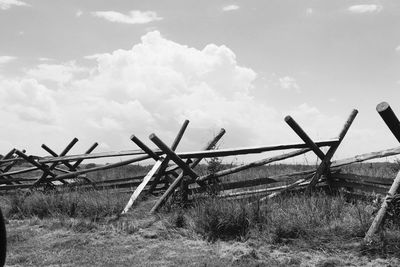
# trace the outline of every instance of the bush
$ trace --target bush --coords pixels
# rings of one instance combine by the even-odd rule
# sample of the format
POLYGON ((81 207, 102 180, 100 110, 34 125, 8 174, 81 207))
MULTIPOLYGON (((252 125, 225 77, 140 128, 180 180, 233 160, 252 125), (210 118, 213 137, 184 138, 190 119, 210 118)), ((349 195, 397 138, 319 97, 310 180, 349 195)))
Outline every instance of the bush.
POLYGON ((217 198, 210 198, 208 199, 197 202, 191 212, 194 220, 195 230, 205 237, 207 240, 212 241, 219 239, 227 240, 228 239, 239 239, 246 236, 250 228, 250 219, 251 217, 249 208, 238 202, 232 202, 221 200, 217 198))

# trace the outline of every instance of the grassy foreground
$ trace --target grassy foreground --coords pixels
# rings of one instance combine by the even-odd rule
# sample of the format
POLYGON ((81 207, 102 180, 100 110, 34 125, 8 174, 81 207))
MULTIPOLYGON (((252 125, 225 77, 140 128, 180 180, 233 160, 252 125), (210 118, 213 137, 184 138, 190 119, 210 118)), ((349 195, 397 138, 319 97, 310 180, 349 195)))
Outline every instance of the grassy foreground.
POLYGON ((7 262, 10 265, 51 265, 55 264, 93 266, 108 266, 113 264, 131 266, 135 259, 138 266, 218 266, 222 265, 245 266, 298 266, 305 265, 338 266, 345 265, 344 255, 356 266, 387 264, 397 265, 400 254, 400 236, 399 225, 389 220, 385 221, 384 229, 373 242, 366 244, 362 243, 362 239, 372 220, 379 203, 347 199, 343 194, 329 195, 322 192, 309 196, 302 194, 291 194, 275 198, 266 203, 259 203, 255 200, 230 201, 211 196, 206 196, 198 199, 188 207, 184 208, 177 206, 169 207, 156 216, 147 214, 156 198, 143 199, 127 216, 116 218, 129 198, 129 194, 121 194, 111 191, 76 190, 58 192, 19 194, 2 198, 0 202, 9 221, 8 225, 9 251, 7 262), (331 261, 335 265, 322 265, 331 261), (302 253, 306 253, 304 257, 298 257, 302 253))

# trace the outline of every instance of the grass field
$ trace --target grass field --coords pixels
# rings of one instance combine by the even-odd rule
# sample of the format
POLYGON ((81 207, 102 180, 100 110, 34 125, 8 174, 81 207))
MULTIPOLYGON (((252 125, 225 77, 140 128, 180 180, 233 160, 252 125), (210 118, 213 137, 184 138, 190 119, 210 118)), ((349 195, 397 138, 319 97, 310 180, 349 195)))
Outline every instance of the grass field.
MULTIPOLYGON (((0 204, 8 220, 8 253, 7 264, 11 266, 46 266, 50 265, 83 266, 223 266, 395 266, 400 264, 400 226, 397 220, 385 220, 384 228, 371 243, 365 244, 362 240, 380 204, 373 196, 360 200, 350 198, 345 194, 328 194, 322 191, 309 196, 302 193, 282 195, 265 203, 259 203, 254 199, 228 201, 206 194, 196 197, 190 206, 169 203, 157 216, 147 213, 157 199, 153 196, 144 196, 127 216, 118 216, 131 195, 111 190, 102 191, 69 189, 49 192, 19 192, 1 197, 0 204)), ((305 165, 273 165, 254 169, 224 178, 230 180, 262 177, 313 168, 305 165)), ((367 163, 347 167, 345 171, 373 176, 393 178, 398 170, 398 163, 367 163)), ((118 178, 116 174, 123 176, 136 175, 149 169, 145 167, 129 167, 107 173, 100 173, 96 179, 118 178)), ((203 173, 207 172, 207 167, 203 165, 196 170, 203 173)))

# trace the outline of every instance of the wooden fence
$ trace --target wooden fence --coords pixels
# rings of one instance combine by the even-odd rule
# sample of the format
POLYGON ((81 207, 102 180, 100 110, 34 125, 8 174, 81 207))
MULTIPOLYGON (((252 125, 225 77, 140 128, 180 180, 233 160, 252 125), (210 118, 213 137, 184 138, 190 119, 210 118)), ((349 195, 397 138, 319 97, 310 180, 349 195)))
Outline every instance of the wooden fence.
MULTIPOLYGON (((114 152, 92 153, 99 144, 95 143, 83 154, 75 155, 66 155, 79 140, 75 138, 58 154, 43 143, 42 147, 50 156, 42 157, 29 155, 24 151, 13 149, 0 159, 0 192, 7 192, 19 189, 49 188, 71 186, 76 186, 99 189, 120 188, 130 189, 132 194, 122 214, 127 213, 134 203, 143 192, 160 194, 156 204, 152 207, 151 212, 156 212, 174 192, 179 192, 185 200, 207 191, 218 192, 219 197, 238 198, 252 196, 259 196, 259 200, 263 201, 289 190, 304 188, 307 192, 311 192, 315 187, 346 188, 350 190, 357 190, 392 195, 397 192, 397 188, 400 181, 399 174, 396 179, 381 178, 364 176, 341 172, 340 167, 369 160, 388 157, 400 154, 400 147, 381 151, 364 154, 342 160, 332 161, 333 156, 341 144, 357 115, 358 111, 353 109, 336 138, 314 142, 291 116, 285 117, 285 121, 292 130, 302 139, 302 143, 227 149, 214 149, 225 133, 224 128, 199 151, 185 152, 175 152, 188 126, 189 120, 184 122, 175 139, 170 147, 155 134, 151 134, 149 138, 157 148, 151 149, 135 135, 130 136, 131 141, 137 145, 140 149, 114 152), (302 155, 308 153, 314 153, 320 161, 319 165, 314 169, 286 174, 267 177, 250 178, 244 180, 230 181, 225 177, 253 168, 273 163, 302 155), (271 156, 249 163, 224 169, 216 172, 200 175, 195 168, 203 159, 221 157, 264 153, 272 151, 286 151, 279 155, 271 156), (86 174, 93 172, 107 170, 142 161, 148 159, 153 159, 156 163, 146 175, 100 181, 91 181, 86 174), (83 161, 89 159, 109 158, 123 156, 129 158, 116 163, 86 168, 80 168, 83 161), (321 147, 327 147, 327 153, 322 152, 321 147), (31 167, 20 168, 22 162, 25 167, 28 163, 31 167)), ((397 140, 400 142, 400 123, 389 105, 385 101, 377 106, 377 111, 397 140)), ((385 212, 384 205, 381 214, 385 212)))

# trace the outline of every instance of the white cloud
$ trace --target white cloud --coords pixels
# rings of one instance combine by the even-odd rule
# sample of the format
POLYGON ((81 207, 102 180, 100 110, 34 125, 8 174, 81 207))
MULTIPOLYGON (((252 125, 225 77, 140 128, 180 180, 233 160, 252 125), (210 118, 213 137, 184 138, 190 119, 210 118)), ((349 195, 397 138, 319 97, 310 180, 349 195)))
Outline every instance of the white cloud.
POLYGON ((366 13, 379 13, 383 8, 382 6, 373 4, 365 4, 363 5, 354 5, 349 7, 348 9, 350 12, 359 14, 366 13))
POLYGON ((56 103, 53 97, 53 93, 44 86, 40 84, 34 79, 10 80, 1 79, 0 83, 1 93, 0 101, 2 110, 15 114, 23 121, 34 121, 43 124, 50 124, 55 122, 55 115, 56 103))
POLYGON ((11 8, 13 6, 30 6, 30 5, 22 1, 18 0, 0 0, 0 9, 5 10, 11 8))
POLYGON ((75 62, 71 61, 63 64, 40 64, 36 67, 27 71, 27 75, 31 78, 33 78, 39 81, 47 80, 48 81, 52 81, 60 83, 65 83, 71 80, 75 74, 82 72, 87 71, 87 69, 82 67, 77 66, 75 62))
POLYGON ((163 19, 164 18, 158 16, 156 12, 152 11, 145 11, 133 10, 129 12, 129 16, 115 11, 98 11, 90 13, 94 16, 105 19, 112 22, 130 24, 146 24, 154 21, 158 21, 163 19))
MULTIPOLYGON (((140 43, 127 50, 121 49, 108 53, 95 55, 88 57, 94 65, 92 70, 88 71, 74 63, 68 62, 60 65, 40 64, 35 68, 27 71, 26 77, 0 80, 0 115, 11 130, 1 134, 4 144, 38 145, 32 149, 39 149, 41 142, 60 143, 73 136, 87 140, 86 146, 95 141, 103 144, 103 148, 114 150, 136 148, 128 138, 132 133, 142 138, 154 132, 167 142, 172 142, 182 122, 188 118, 191 122, 188 130, 180 146, 180 150, 196 150, 203 146, 220 127, 228 129, 224 141, 224 147, 271 144, 296 141, 297 137, 292 132, 283 122, 283 114, 268 106, 252 95, 252 87, 257 75, 252 69, 240 65, 233 51, 227 47, 210 44, 201 49, 192 48, 166 39, 157 32, 150 32, 143 36, 140 43), (49 79, 56 82, 53 88, 45 84, 49 79)), ((332 130, 337 125, 312 106, 306 105, 290 111, 298 117, 306 119, 304 125, 308 129, 319 129, 318 121, 324 122, 323 133, 329 132, 321 138, 331 137, 332 130)), ((1 150, 9 150, 9 147, 0 147, 1 150)), ((29 150, 30 154, 36 150, 29 150)))
POLYGON ((15 60, 17 58, 13 56, 0 56, 0 64, 5 64, 15 60))
POLYGON ((311 8, 307 8, 306 10, 306 14, 307 16, 311 16, 314 12, 315 11, 311 8))
POLYGON ((221 9, 224 11, 231 11, 238 10, 240 7, 238 5, 234 5, 234 4, 232 5, 225 6, 221 9))
POLYGON ((300 86, 299 86, 294 78, 289 76, 287 76, 279 78, 279 83, 280 87, 287 90, 291 90, 299 93, 300 91, 300 86))

